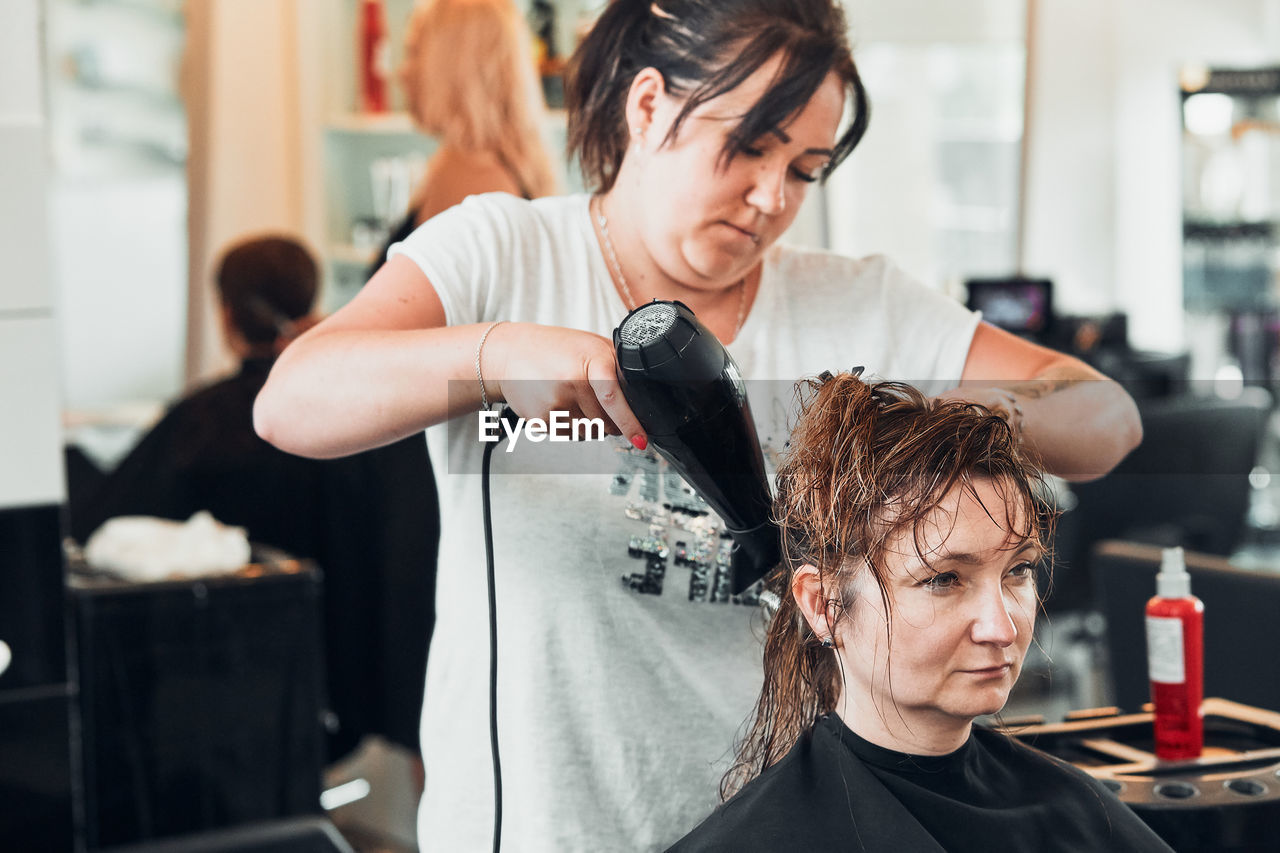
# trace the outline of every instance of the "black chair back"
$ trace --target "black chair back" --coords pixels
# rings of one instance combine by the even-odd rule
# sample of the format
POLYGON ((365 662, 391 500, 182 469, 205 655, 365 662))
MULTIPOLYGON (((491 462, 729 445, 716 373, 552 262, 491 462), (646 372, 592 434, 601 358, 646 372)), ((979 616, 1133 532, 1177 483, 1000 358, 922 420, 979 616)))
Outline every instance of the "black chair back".
POLYGON ((1144 441, 1107 476, 1096 481, 1071 485, 1078 504, 1062 516, 1055 544, 1057 553, 1054 580, 1045 606, 1052 611, 1089 609, 1092 570, 1090 560, 1093 544, 1106 539, 1121 539, 1165 546, 1179 545, 1203 553, 1226 555, 1236 548, 1244 531, 1250 495, 1249 474, 1258 459, 1270 416, 1271 396, 1265 389, 1249 387, 1236 399, 1185 396, 1140 402, 1144 441))

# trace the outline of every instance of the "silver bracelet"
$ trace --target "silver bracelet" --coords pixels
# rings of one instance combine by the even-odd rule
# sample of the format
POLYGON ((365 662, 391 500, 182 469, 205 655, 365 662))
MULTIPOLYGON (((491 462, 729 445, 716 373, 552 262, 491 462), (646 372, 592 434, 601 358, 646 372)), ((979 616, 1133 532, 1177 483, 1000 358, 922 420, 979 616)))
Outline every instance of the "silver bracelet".
POLYGON ((491 323, 485 330, 482 335, 477 346, 475 354, 475 371, 477 379, 479 383, 482 401, 482 410, 487 410, 491 407, 488 399, 481 370, 481 354, 486 340, 492 330, 505 321, 500 320, 491 323))

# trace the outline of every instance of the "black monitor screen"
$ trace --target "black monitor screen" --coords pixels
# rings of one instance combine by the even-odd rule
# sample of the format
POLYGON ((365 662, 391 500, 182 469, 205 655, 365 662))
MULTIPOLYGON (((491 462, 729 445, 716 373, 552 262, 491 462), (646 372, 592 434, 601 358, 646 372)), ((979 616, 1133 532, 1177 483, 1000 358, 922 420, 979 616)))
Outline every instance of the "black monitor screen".
POLYGON ((998 327, 1015 333, 1028 334, 1041 334, 1048 330, 1052 323, 1053 314, 1052 301, 1052 282, 1046 279, 1008 278, 990 279, 972 279, 967 282, 968 293, 967 304, 970 309, 981 311, 984 320, 998 327))

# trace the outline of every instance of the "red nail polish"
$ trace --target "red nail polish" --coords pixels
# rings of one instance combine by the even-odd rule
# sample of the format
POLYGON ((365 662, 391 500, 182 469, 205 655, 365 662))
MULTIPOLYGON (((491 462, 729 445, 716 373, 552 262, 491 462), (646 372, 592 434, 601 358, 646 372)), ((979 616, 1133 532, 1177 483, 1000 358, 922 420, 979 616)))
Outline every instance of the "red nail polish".
POLYGON ((644 450, 647 449, 647 440, 645 436, 640 434, 638 434, 630 438, 630 441, 634 447, 640 450, 644 450))

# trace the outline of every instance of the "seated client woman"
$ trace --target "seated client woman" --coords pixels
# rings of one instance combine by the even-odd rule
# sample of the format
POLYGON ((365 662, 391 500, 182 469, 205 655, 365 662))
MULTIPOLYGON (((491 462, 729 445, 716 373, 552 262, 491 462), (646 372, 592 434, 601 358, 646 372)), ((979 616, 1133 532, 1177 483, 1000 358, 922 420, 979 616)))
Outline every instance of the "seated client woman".
POLYGON ((926 398, 910 386, 826 375, 802 386, 802 412, 779 471, 776 510, 783 532, 785 562, 774 582, 781 604, 768 629, 764 659, 765 680, 755 720, 722 787, 729 799, 672 850, 803 851, 1168 851, 1168 847, 1107 789, 1081 771, 1000 733, 974 725, 975 717, 998 712, 1007 701, 1032 637, 1037 601, 1035 567, 1044 557, 1051 515, 1037 498, 1038 478, 1005 420, 979 405, 926 398))

